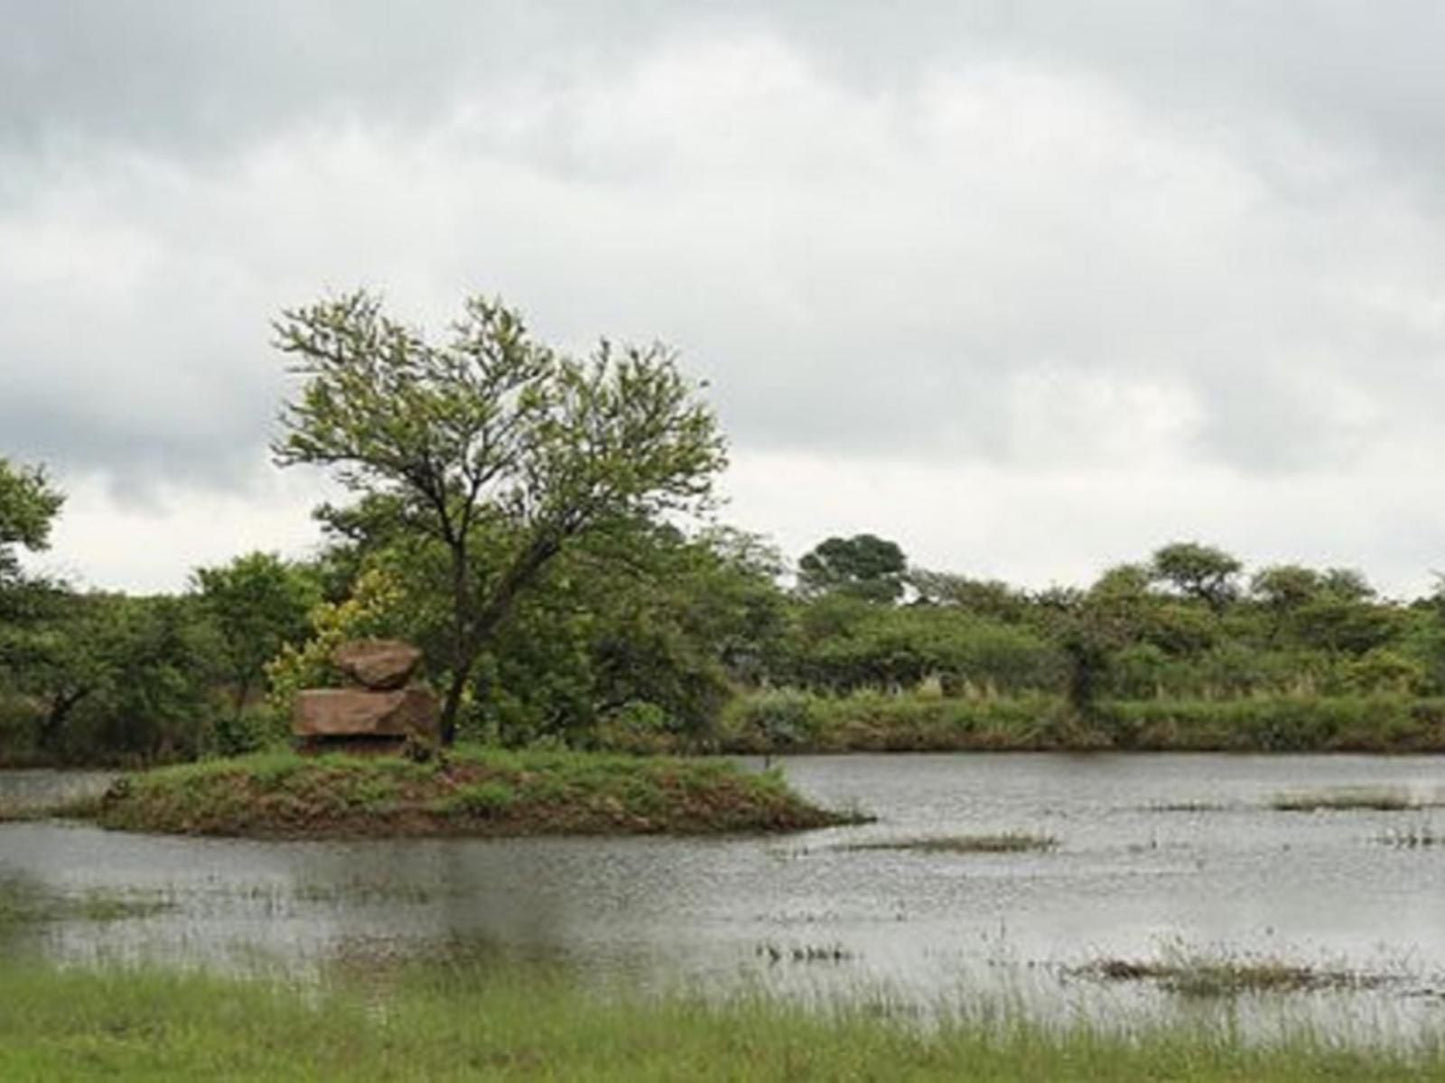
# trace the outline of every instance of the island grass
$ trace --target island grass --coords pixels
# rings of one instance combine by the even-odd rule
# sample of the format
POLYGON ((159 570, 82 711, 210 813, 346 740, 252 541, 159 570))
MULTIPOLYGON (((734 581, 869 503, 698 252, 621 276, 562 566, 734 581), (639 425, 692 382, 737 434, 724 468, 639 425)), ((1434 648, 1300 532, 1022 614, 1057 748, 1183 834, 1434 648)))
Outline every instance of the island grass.
POLYGON ((0 1078, 17 1083, 45 1080, 416 1080, 529 1079, 582 1080, 1178 1080, 1191 1081, 1445 1079, 1445 1050, 1437 1036, 1408 1047, 1366 1047, 1302 1025, 1279 1039, 1248 1043, 1227 1023, 1136 1023, 1075 1017, 1065 1024, 1033 1022, 1013 1008, 945 1010, 926 1024, 881 1000, 864 998, 832 1008, 810 1007, 757 992, 710 1000, 688 994, 588 993, 563 977, 509 969, 482 972, 437 966, 381 985, 331 982, 319 988, 152 969, 62 970, 0 965, 0 1078))
POLYGON ((1022 832, 894 839, 889 839, 851 844, 840 848, 850 851, 871 851, 888 850, 935 854, 985 854, 1048 851, 1057 848, 1059 844, 1055 837, 1022 832))
POLYGON ((760 832, 796 830, 857 821, 859 816, 818 809, 791 791, 778 771, 750 773, 727 761, 554 752, 521 752, 463 746, 432 762, 418 763, 396 757, 302 756, 288 750, 170 767, 123 777, 102 799, 74 804, 66 812, 110 828, 154 832, 262 837, 327 837, 381 835, 477 835, 760 832))

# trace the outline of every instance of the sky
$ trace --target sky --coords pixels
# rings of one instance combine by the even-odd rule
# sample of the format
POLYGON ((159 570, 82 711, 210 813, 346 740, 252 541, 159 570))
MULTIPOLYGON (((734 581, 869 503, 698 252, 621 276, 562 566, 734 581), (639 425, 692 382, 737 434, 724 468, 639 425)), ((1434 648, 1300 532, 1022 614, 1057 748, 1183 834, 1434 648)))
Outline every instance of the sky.
POLYGON ((391 315, 438 332, 478 292, 520 307, 537 337, 581 355, 599 339, 669 343, 707 390, 732 447, 723 520, 767 536, 794 559, 826 536, 871 532, 896 540, 916 565, 1029 585, 1079 584, 1174 540, 1203 540, 1258 566, 1288 561, 1359 568, 1387 594, 1427 592, 1445 559, 1445 157, 1445 7, 1432 0, 1008 0, 623 2, 312 0, 0 0, 0 457, 45 465, 69 498, 39 567, 96 589, 181 590, 190 571, 257 548, 303 557, 319 539, 308 509, 330 494, 324 476, 272 465, 268 449, 289 384, 270 326, 282 310, 362 287, 383 293, 391 315))

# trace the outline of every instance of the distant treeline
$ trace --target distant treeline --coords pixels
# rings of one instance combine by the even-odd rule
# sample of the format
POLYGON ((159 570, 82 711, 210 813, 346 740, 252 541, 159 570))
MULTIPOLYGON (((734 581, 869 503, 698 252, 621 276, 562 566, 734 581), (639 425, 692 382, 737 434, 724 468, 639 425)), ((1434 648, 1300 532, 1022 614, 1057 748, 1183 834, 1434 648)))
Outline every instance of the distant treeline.
MULTIPOLYGON (((458 720, 462 736, 495 743, 710 750, 1129 747, 1433 748, 1445 741, 1438 697, 1445 696, 1445 601, 1437 594, 1404 603, 1379 597, 1356 571, 1276 565, 1247 573, 1236 557, 1194 542, 1168 545, 1143 562, 1111 568, 1089 587, 1027 591, 999 582, 910 567, 896 544, 869 535, 827 540, 790 569, 758 538, 723 529, 692 536, 646 520, 618 520, 559 557, 491 638, 468 684, 458 720)), ((0 763, 145 763, 243 751, 286 740, 289 697, 297 687, 334 681, 326 656, 341 639, 366 635, 402 636, 421 644, 431 658, 445 657, 445 599, 420 593, 406 546, 334 535, 321 557, 301 563, 258 552, 194 572, 184 594, 154 598, 81 592, 7 568, 0 601, 0 763)))

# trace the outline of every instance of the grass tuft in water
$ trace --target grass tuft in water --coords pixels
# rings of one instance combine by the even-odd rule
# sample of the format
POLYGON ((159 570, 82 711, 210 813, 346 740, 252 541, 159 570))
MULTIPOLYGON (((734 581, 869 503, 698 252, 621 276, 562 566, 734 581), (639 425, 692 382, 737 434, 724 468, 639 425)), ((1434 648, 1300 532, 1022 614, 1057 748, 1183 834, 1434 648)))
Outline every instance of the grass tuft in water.
POLYGON ((1266 956, 1217 954, 1174 947, 1154 959, 1103 958, 1070 970, 1073 975, 1113 982, 1150 982, 1171 993, 1189 997, 1216 998, 1253 994, 1309 992, 1327 990, 1359 990, 1375 988, 1386 983, 1387 977, 1341 967, 1311 966, 1266 956))
POLYGON ((1441 834, 1426 826, 1389 831, 1376 836, 1375 841, 1398 849, 1411 849, 1428 848, 1445 845, 1445 834, 1441 834))
POLYGON ((1421 799, 1401 789, 1361 787, 1344 787, 1335 789, 1290 792, 1276 795, 1269 801, 1269 806, 1278 811, 1313 812, 1318 811, 1399 811, 1439 806, 1439 801, 1421 799))
POLYGON ((1237 806, 1224 803, 1199 800, 1195 801, 1161 802, 1144 806, 1143 811, 1152 812, 1212 812, 1229 811, 1237 806))
POLYGON ((841 848, 850 851, 868 851, 889 850, 924 853, 975 854, 980 853, 1008 853, 1049 851, 1059 847, 1059 841, 1052 836, 1020 832, 895 839, 850 844, 841 848))

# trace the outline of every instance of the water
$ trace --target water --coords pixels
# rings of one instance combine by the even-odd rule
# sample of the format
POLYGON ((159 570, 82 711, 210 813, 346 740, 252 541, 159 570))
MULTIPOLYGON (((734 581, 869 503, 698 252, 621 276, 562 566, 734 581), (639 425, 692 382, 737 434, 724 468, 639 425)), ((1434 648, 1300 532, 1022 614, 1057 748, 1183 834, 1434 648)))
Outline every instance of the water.
MULTIPOLYGON (((713 988, 744 980, 815 993, 880 984, 919 1001, 983 989, 1003 990, 1047 1010, 1067 1010, 1094 996, 1168 1000, 1142 989, 1104 990, 1072 969, 1103 957, 1155 958, 1175 950, 1270 958, 1386 975, 1381 991, 1344 997, 1310 994, 1311 1010, 1335 1011, 1343 1000, 1415 1022, 1440 1018, 1445 965, 1445 846, 1404 848, 1379 841, 1394 832, 1445 834, 1445 810, 1281 812, 1267 806, 1281 792, 1362 786, 1399 789, 1429 801, 1445 793, 1445 762, 1427 757, 998 754, 793 757, 782 762, 793 786, 827 806, 859 806, 879 817, 875 824, 778 837, 265 842, 138 836, 49 821, 0 825, 0 881, 76 899, 104 892, 163 904, 161 911, 103 923, 70 913, 0 943, 0 950, 38 952, 64 962, 104 957, 245 967, 259 962, 305 970, 341 954, 445 952, 462 943, 525 958, 557 959, 599 979, 704 982, 713 988), (1023 831, 1058 839, 1050 852, 956 854, 851 847, 919 837, 1023 831)), ((0 802, 38 798, 46 788, 102 785, 98 776, 0 772, 0 802)))

